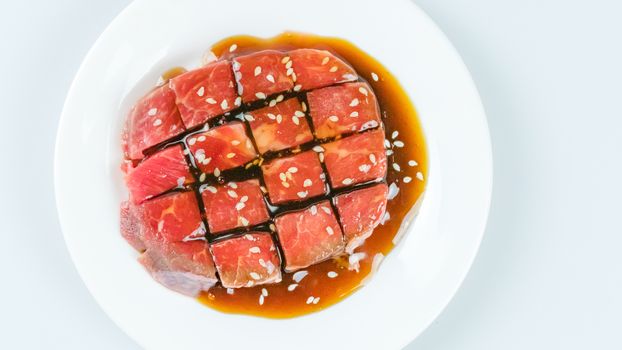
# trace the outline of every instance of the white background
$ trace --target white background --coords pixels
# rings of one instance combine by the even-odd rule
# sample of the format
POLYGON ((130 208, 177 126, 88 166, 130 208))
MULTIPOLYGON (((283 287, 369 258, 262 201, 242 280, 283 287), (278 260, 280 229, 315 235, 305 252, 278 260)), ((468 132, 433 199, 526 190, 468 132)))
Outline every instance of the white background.
MULTIPOLYGON (((490 221, 478 256, 464 284, 444 313, 407 349, 622 349, 622 82, 622 3, 615 0, 582 1, 564 0, 419 0, 415 1, 437 22, 459 51, 472 74, 486 107, 493 145, 495 180, 490 221)), ((55 131, 66 91, 84 55, 102 30, 129 1, 34 0, 16 1, 0 0, 0 67, 4 78, 0 87, 0 279, 0 349, 135 349, 139 347, 121 332, 94 303, 73 267, 63 241, 55 212, 52 174, 55 131)))

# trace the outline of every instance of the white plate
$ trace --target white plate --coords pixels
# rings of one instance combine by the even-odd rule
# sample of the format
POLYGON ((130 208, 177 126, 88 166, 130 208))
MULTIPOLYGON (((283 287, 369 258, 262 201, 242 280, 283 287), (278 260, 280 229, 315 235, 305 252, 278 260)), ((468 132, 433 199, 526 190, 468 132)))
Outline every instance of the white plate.
POLYGON ((57 136, 55 167, 55 185, 60 221, 71 256, 87 287, 104 310, 119 326, 144 347, 152 349, 261 348, 331 349, 336 348, 369 349, 397 349, 403 347, 425 329, 450 300, 466 274, 477 251, 486 223, 492 184, 491 150, 485 116, 475 87, 463 63, 446 38, 425 14, 409 1, 316 0, 312 2, 266 0, 258 1, 151 1, 136 1, 123 11, 102 34, 85 59, 68 94, 57 136), (154 282, 135 260, 136 255, 119 235, 119 203, 126 195, 119 168, 120 156, 119 136, 123 119, 130 104, 152 85, 163 70, 175 65, 196 66, 205 50, 219 39, 236 34, 272 36, 285 30, 291 30, 345 38, 378 59, 398 77, 418 109, 427 139, 430 163, 428 188, 417 221, 408 228, 409 234, 385 260, 379 272, 369 284, 342 302, 321 312, 289 320, 275 320, 219 313, 201 305, 195 300, 170 291, 154 282))

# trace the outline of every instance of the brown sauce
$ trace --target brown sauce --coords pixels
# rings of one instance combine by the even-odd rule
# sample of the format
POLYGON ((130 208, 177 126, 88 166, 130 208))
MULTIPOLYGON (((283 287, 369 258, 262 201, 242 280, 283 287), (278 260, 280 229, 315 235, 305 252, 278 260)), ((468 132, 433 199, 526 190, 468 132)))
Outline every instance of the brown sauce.
MULTIPOLYGON (((348 257, 342 257, 329 260, 304 269, 308 273, 293 291, 287 288, 294 283, 293 273, 283 273, 283 279, 281 283, 230 290, 218 285, 200 295, 199 300, 210 307, 223 312, 253 315, 272 318, 284 318, 297 316, 321 310, 340 301, 361 287, 365 279, 372 271, 372 260, 379 253, 385 256, 395 247, 393 241, 405 216, 424 192, 427 170, 427 160, 423 134, 415 109, 396 78, 375 59, 345 40, 297 33, 285 33, 273 38, 265 39, 248 36, 234 36, 216 43, 211 49, 217 57, 231 58, 240 55, 266 49, 289 50, 297 48, 316 48, 329 50, 346 60, 374 89, 382 114, 387 139, 392 143, 391 148, 393 152, 388 158, 387 184, 395 183, 399 189, 397 196, 388 202, 387 211, 391 218, 375 229, 373 234, 356 252, 365 252, 365 258, 361 260, 359 271, 349 270, 348 257), (263 289, 268 292, 261 306, 258 301, 263 289), (404 142, 402 147, 396 146, 395 141, 404 142), (399 171, 394 167, 393 163, 399 164, 399 171), (317 299, 317 304, 308 301, 317 299), (392 137, 397 130, 398 136, 392 137)), ((253 166, 245 175, 243 169, 232 171, 229 177, 225 175, 218 179, 208 179, 208 182, 231 178, 253 176, 253 166)), ((161 75, 164 81, 184 72, 184 68, 176 67, 161 75)), ((283 211, 294 209, 286 206, 276 210, 283 211)))

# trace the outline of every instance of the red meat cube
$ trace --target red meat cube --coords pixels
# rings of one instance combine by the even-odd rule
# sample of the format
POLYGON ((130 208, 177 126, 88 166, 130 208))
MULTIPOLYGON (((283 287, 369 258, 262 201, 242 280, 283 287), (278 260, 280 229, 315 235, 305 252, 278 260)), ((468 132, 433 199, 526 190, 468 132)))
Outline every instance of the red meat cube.
POLYGON ((372 90, 366 83, 358 82, 336 86, 328 87, 312 91, 307 94, 310 113, 314 126, 317 138, 324 138, 336 136, 341 134, 364 130, 378 127, 380 124, 380 114, 375 95, 372 90))
POLYGON ((277 151, 296 146, 311 141, 313 138, 300 103, 296 98, 291 98, 274 106, 262 108, 248 113, 245 118, 248 120, 257 146, 260 153, 264 153, 270 151, 277 151))
POLYGON ((190 242, 171 242, 151 245, 138 259, 141 264, 148 270, 154 279, 163 285, 168 288, 189 296, 195 297, 202 291, 208 291, 218 280, 215 273, 215 269, 213 261, 206 244, 204 241, 192 241, 190 242))
POLYGON ((384 133, 381 129, 354 135, 323 145, 325 151, 324 156, 324 160, 328 173, 333 188, 338 188, 354 184, 383 178, 387 170, 387 161, 384 146, 384 133))
POLYGON ((280 260, 270 234, 258 232, 251 232, 243 236, 229 239, 212 244, 211 249, 218 272, 223 286, 229 288, 250 287, 256 285, 272 283, 277 283, 281 281, 280 260))
POLYGON ((379 225, 382 220, 386 210, 388 190, 387 184, 381 183, 370 187, 342 194, 335 197, 335 204, 337 208, 347 244, 346 245, 346 251, 351 254, 355 248, 363 244, 366 239, 371 235, 375 227, 379 225))
POLYGON ((293 67, 296 78, 296 84, 301 86, 295 89, 308 90, 323 87, 339 83, 357 80, 357 75, 353 68, 340 59, 329 52, 324 50, 310 49, 298 49, 287 53, 293 63, 293 67))
POLYGON ((342 232, 328 201, 322 201, 304 210, 281 215, 275 219, 276 230, 285 256, 286 271, 291 272, 320 262, 343 252, 344 244, 342 232))
POLYGON ((184 123, 187 128, 202 124, 212 118, 232 110, 241 105, 241 99, 238 98, 236 91, 230 64, 228 61, 216 61, 198 69, 192 70, 175 77, 169 81, 170 86, 176 95, 176 102, 180 112, 184 123))
POLYGON ((193 156, 196 165, 203 173, 214 173, 214 175, 219 176, 221 171, 243 165, 257 157, 257 154, 253 146, 251 141, 246 134, 244 126, 241 122, 233 122, 197 134, 193 134, 187 137, 186 141, 193 156))
POLYGON ((143 152, 146 149, 173 137, 179 134, 185 130, 177 108, 175 104, 175 95, 171 89, 167 86, 163 86, 155 89, 139 100, 132 108, 127 118, 126 124, 126 128, 123 135, 123 140, 126 157, 130 159, 139 160, 144 157, 143 152))
POLYGON ((287 157, 275 159, 266 164, 262 165, 262 170, 265 182, 269 195, 270 201, 275 204, 306 199, 326 193, 325 176, 316 153, 312 151, 307 151, 287 157))
POLYGON ((157 153, 146 159, 135 168, 129 170, 125 180, 133 203, 140 203, 147 199, 171 189, 182 186, 195 181, 191 174, 183 153, 181 146, 174 146, 157 153))
POLYGON ((159 282, 172 289, 188 295, 196 295, 202 290, 208 290, 217 280, 213 263, 204 241, 205 227, 202 221, 194 192, 176 192, 151 200, 139 205, 124 203, 121 213, 121 234, 138 250, 145 252, 138 259, 153 276, 159 282))
POLYGON ((224 186, 201 186, 201 191, 210 232, 214 233, 239 227, 252 226, 267 221, 269 216, 258 179, 252 179, 246 181, 234 183, 230 182, 224 186))
POLYGON ((238 92, 244 102, 250 102, 265 99, 272 94, 287 91, 293 89, 294 83, 291 77, 293 71, 291 64, 283 63, 285 55, 281 52, 272 50, 266 50, 247 55, 238 57, 233 60, 233 68, 238 87, 238 92))

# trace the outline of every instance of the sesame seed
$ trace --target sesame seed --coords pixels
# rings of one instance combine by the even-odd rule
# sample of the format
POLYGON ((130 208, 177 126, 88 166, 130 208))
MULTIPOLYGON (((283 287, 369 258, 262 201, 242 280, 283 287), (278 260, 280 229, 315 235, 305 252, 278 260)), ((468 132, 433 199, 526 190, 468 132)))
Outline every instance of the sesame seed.
POLYGON ((359 170, 364 173, 367 173, 371 168, 372 167, 368 164, 361 164, 363 165, 359 166, 359 170))
POLYGON ((286 75, 289 76, 293 74, 293 70, 292 68, 288 68, 286 72, 286 75))
POLYGON ((260 66, 256 66, 254 70, 254 76, 257 76, 261 74, 262 68, 260 66))
POLYGON ((214 175, 217 177, 221 176, 220 175, 220 170, 219 168, 215 168, 214 171, 214 175))
POLYGON ((241 142, 238 140, 232 140, 231 143, 233 146, 236 146, 240 144, 241 142))
POLYGON ((361 87, 358 89, 360 93, 366 96, 368 96, 368 92, 366 88, 362 87, 361 87))
POLYGON ((327 207, 323 206, 320 207, 325 213, 330 215, 331 214, 331 210, 327 207))
POLYGON ((205 181, 206 177, 206 174, 205 173, 201 173, 201 174, 199 178, 200 182, 201 182, 205 181))
POLYGON ((268 289, 262 288, 262 292, 261 290, 262 295, 266 297, 268 296, 268 291, 266 290, 268 289))
POLYGON ((281 61, 282 65, 283 64, 287 63, 290 59, 290 57, 289 56, 285 56, 281 61))
POLYGON ((237 45, 236 44, 232 44, 229 48, 229 52, 233 52, 237 49, 237 45))
POLYGON ((350 113, 350 117, 358 117, 359 115, 360 114, 356 111, 352 111, 354 112, 350 113))
POLYGON ((298 117, 303 117, 305 116, 304 112, 298 111, 298 110, 294 112, 294 115, 298 117))
POLYGON ((198 142, 202 142, 206 140, 206 136, 204 135, 202 135, 198 137, 197 140, 198 142))
POLYGON ((225 156, 229 159, 230 159, 236 156, 236 154, 234 153, 229 153, 225 156))
POLYGON ((303 198, 307 197, 308 193, 308 191, 300 191, 302 192, 298 192, 297 194, 299 198, 303 198))
POLYGON ((237 184, 234 182, 229 182, 228 185, 230 187, 236 189, 238 188, 237 184))
POLYGON ((234 294, 234 289, 232 288, 227 288, 227 294, 232 295, 234 294))
POLYGON ((232 190, 228 190, 227 192, 230 197, 234 198, 238 198, 238 196, 236 192, 232 190))
POLYGON ((339 120, 339 118, 337 116, 333 115, 334 116, 330 116, 328 119, 333 122, 338 122, 339 120))
POLYGON ((228 103, 226 99, 225 99, 221 102, 220 107, 221 105, 221 109, 225 110, 229 107, 228 104, 228 103))
POLYGON ((320 297, 315 297, 312 302, 314 304, 318 304, 319 300, 320 302, 320 297))
POLYGON ((293 82, 295 83, 297 80, 297 76, 295 72, 293 72, 291 76, 293 82))
POLYGON ((318 206, 314 205, 310 207, 310 211, 312 215, 316 215, 317 213, 317 207, 318 206))
POLYGON ((205 89, 202 85, 197 91, 196 94, 200 97, 202 97, 204 95, 205 89))
POLYGON ((401 169, 399 165, 400 164, 394 163, 392 165, 393 169, 397 170, 395 171, 400 171, 401 169))
POLYGON ((300 125, 300 122, 298 117, 294 115, 293 117, 292 115, 292 122, 296 125, 300 125))
POLYGON ((158 110, 156 109, 158 108, 152 108, 150 109, 149 109, 147 113, 149 116, 153 116, 156 115, 158 110))
POLYGON ((289 69, 290 68, 292 68, 293 61, 288 61, 287 63, 286 61, 285 67, 289 69))
POLYGON ((294 86, 293 90, 296 91, 300 91, 302 89, 302 85, 298 84, 294 86))
POLYGON ((378 81, 379 79, 378 75, 376 73, 372 72, 371 75, 371 76, 374 81, 378 81))
POLYGON ((255 280, 259 280, 261 278, 259 274, 255 272, 250 272, 250 274, 249 274, 251 278, 253 278, 255 280))
POLYGON ((250 122, 255 120, 253 116, 249 114, 245 114, 244 117, 246 120, 250 122))
POLYGON ((314 297, 312 296, 311 296, 306 300, 306 304, 310 304, 314 301, 314 297))
POLYGON ((255 93, 255 96, 260 99, 265 99, 266 97, 266 95, 262 92, 259 92, 255 93))
POLYGON ((334 234, 334 230, 329 226, 328 225, 325 229, 328 234, 328 235, 332 235, 334 234))
POLYGON ((389 156, 393 154, 394 153, 393 150, 388 150, 385 152, 387 156, 389 156))
POLYGON ((359 103, 359 102, 358 98, 354 98, 349 105, 349 106, 354 107, 358 105, 359 103))
POLYGON ((281 183, 283 187, 288 188, 290 187, 289 183, 288 183, 285 181, 284 181, 281 183))
POLYGON ((302 111, 305 112, 307 111, 307 106, 305 102, 303 102, 305 101, 301 102, 302 111))
POLYGON ((254 246, 250 248, 249 247, 249 252, 252 253, 260 253, 261 251, 259 247, 255 246, 254 246))
POLYGON ((210 104, 216 104, 217 102, 216 100, 210 97, 211 98, 206 98, 206 100, 205 101, 210 104))
POLYGON ((318 152, 323 152, 324 150, 322 146, 316 145, 318 146, 315 146, 311 149, 314 151, 320 153, 318 152))
POLYGON ((280 174, 279 172, 279 177, 281 180, 282 181, 286 181, 286 177, 285 173, 281 172, 280 174))
POLYGON ((272 120, 275 120, 276 118, 276 116, 275 115, 271 113, 267 113, 267 117, 272 120))
POLYGON ((347 185, 348 185, 352 184, 353 180, 351 178, 347 178, 343 180, 342 179, 342 184, 347 185))
POLYGON ((324 162, 324 153, 319 153, 318 155, 320 162, 324 162))
POLYGON ((240 202, 244 203, 247 202, 249 197, 246 195, 245 195, 240 198, 240 202))
POLYGON ((275 83, 275 80, 273 75, 269 74, 266 77, 267 80, 273 83, 275 83))
POLYGON ((403 182, 406 183, 410 183, 412 180, 412 178, 407 176, 403 178, 403 182))
POLYGON ((288 172, 292 173, 296 173, 298 170, 298 168, 296 167, 290 167, 288 170, 288 172))
POLYGON ((247 226, 249 225, 249 221, 245 218, 243 217, 241 217, 239 218, 243 226, 247 226))
POLYGON ((207 186, 205 189, 212 193, 215 193, 213 194, 217 193, 217 189, 213 186, 207 186))
POLYGON ((183 154, 186 155, 190 154, 190 150, 186 148, 185 150, 184 148, 183 154))
POLYGON ((241 104, 241 97, 237 96, 234 102, 235 107, 236 106, 240 106, 241 104))
POLYGON ((162 120, 161 119, 157 119, 153 122, 153 126, 158 126, 162 124, 162 120))
POLYGON ((417 172, 416 174, 416 178, 421 181, 425 180, 424 179, 422 172, 417 172))
POLYGON ((312 186, 312 181, 309 179, 305 179, 303 183, 303 187, 308 187, 312 186))
POLYGON ((324 57, 321 64, 324 65, 326 65, 328 62, 330 58, 327 56, 328 57, 324 57))
POLYGON ((400 133, 396 130, 397 131, 393 131, 393 134, 392 132, 391 137, 392 139, 396 139, 399 134, 400 133))
POLYGON ((258 300, 259 305, 263 305, 264 303, 264 301, 265 299, 263 294, 259 296, 259 302, 258 300))
POLYGON ((243 209, 245 206, 245 204, 241 202, 238 202, 237 204, 236 202, 235 209, 239 211, 243 209))
POLYGON ((404 143, 401 141, 398 140, 396 141, 392 144, 396 147, 400 148, 404 147, 404 143))
POLYGON ((385 138, 384 143, 385 148, 390 148, 391 146, 391 142, 390 144, 389 140, 386 140, 385 138))
POLYGON ((329 271, 327 274, 328 277, 330 278, 334 278, 338 276, 338 274, 337 273, 333 271, 329 271))
POLYGON ((278 95, 276 99, 278 103, 279 102, 282 102, 284 99, 284 95, 280 94, 282 95, 278 95))
POLYGON ((274 98, 273 101, 272 99, 269 103, 269 106, 272 107, 276 106, 277 102, 274 98))
POLYGON ((290 284, 287 288, 288 292, 289 290, 290 292, 295 290, 298 285, 299 284, 290 284))
POLYGON ((418 163, 414 160, 409 160, 408 163, 409 166, 413 167, 418 165, 418 163))
POLYGON ((282 116, 281 114, 277 114, 276 119, 277 123, 279 123, 279 125, 282 121, 282 116))
POLYGON ((329 70, 329 72, 336 72, 338 69, 338 67, 336 66, 332 66, 329 70))

